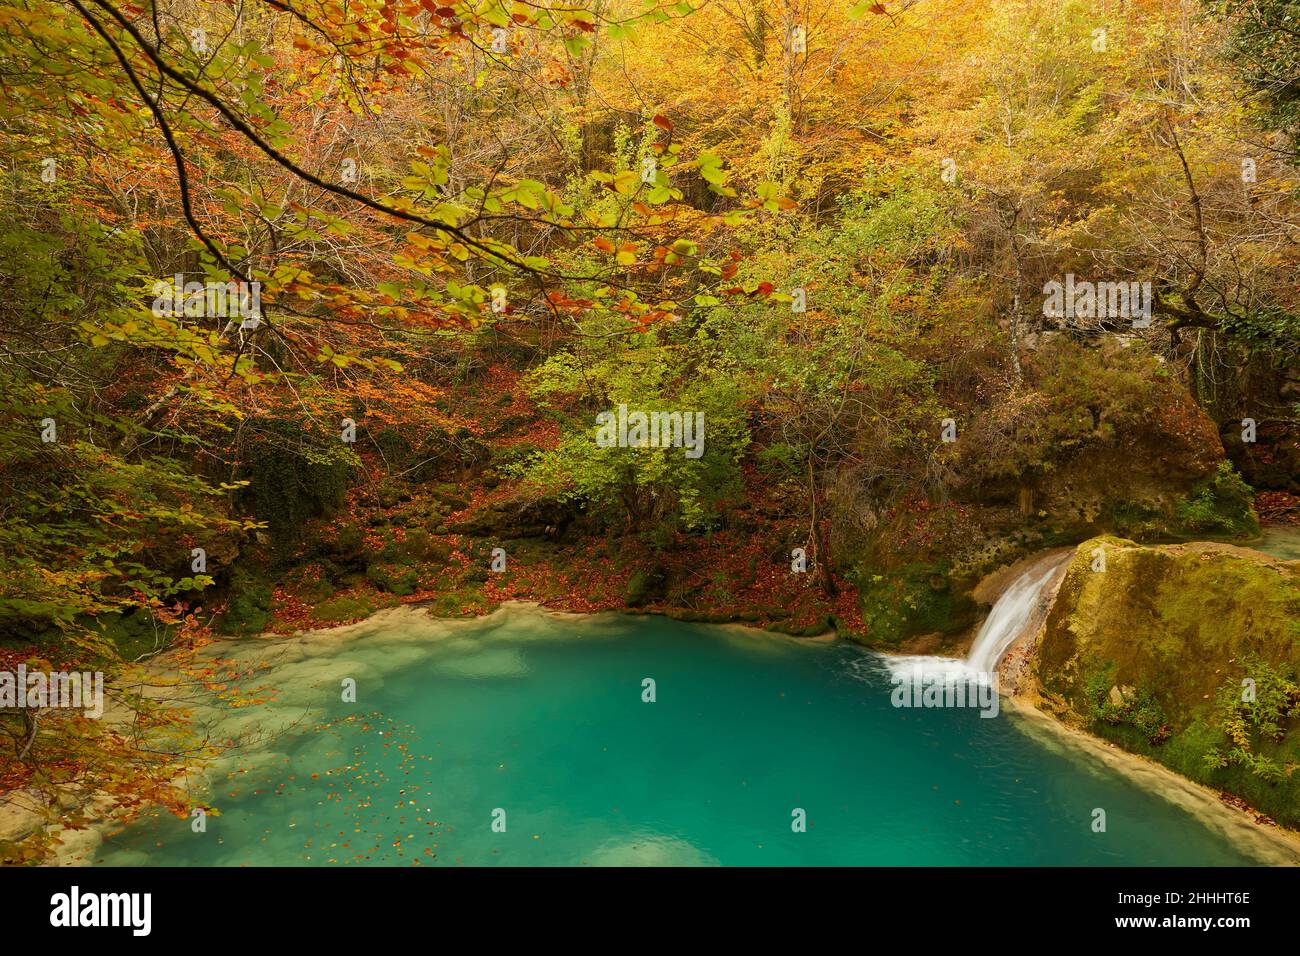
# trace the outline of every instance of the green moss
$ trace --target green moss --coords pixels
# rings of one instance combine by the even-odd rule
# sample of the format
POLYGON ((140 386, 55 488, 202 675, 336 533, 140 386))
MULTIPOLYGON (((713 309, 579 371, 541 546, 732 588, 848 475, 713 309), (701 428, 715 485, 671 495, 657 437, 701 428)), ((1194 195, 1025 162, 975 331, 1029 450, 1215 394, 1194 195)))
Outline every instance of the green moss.
POLYGON ((404 540, 399 546, 402 555, 416 562, 444 565, 450 558, 452 550, 448 544, 438 540, 422 529, 415 529, 407 532, 404 540))
POLYGON ((339 565, 346 566, 357 564, 365 553, 365 531, 359 524, 349 523, 338 527, 332 537, 321 540, 320 553, 330 555, 339 565))
POLYGON ((325 436, 303 430, 302 423, 285 419, 269 419, 258 422, 245 451, 246 471, 239 476, 252 480, 246 496, 257 519, 267 522, 278 557, 284 558, 303 542, 303 526, 310 519, 332 513, 343 503, 351 471, 359 462, 354 452, 335 435, 325 436))
POLYGON ((1144 539, 1152 539, 1167 534, 1169 527, 1169 515, 1149 503, 1122 501, 1114 504, 1111 510, 1111 524, 1117 533, 1127 538, 1144 539))
POLYGON ((1191 779, 1235 794, 1287 825, 1300 826, 1300 775, 1286 771, 1300 765, 1300 721, 1293 721, 1290 701, 1300 660, 1300 567, 1260 555, 1210 543, 1148 547, 1106 536, 1083 544, 1071 564, 1049 617, 1034 667, 1044 690, 1094 732, 1130 750, 1146 754, 1191 779), (1241 707, 1242 679, 1254 679, 1261 704, 1258 710, 1241 707), (1093 570, 1100 548, 1106 570, 1093 570))
POLYGON ((829 616, 823 615, 806 624, 799 624, 792 620, 774 622, 768 626, 767 630, 797 637, 813 637, 828 633, 833 627, 832 620, 829 616))
POLYGON ((636 570, 630 578, 625 595, 625 603, 630 607, 641 607, 661 600, 665 597, 668 581, 666 572, 660 566, 636 570))
POLYGON ((303 599, 313 605, 317 605, 330 599, 335 594, 336 590, 330 579, 325 575, 315 580, 302 584, 298 590, 303 599))
POLYGON ((390 509, 401 503, 412 500, 413 496, 410 489, 400 481, 391 480, 380 483, 374 492, 381 507, 385 509, 390 509))
POLYGON ((464 587, 439 596, 427 605, 427 612, 433 616, 456 618, 476 616, 490 612, 494 606, 480 588, 464 587))
POLYGON ((232 572, 229 588, 229 598, 226 610, 216 623, 219 631, 231 635, 244 635, 259 634, 265 631, 270 618, 269 608, 272 596, 272 588, 260 571, 254 571, 238 565, 232 572))
POLYGON ((975 619, 976 604, 968 594, 959 592, 952 586, 947 565, 914 563, 884 574, 857 574, 867 643, 873 646, 895 646, 909 637, 937 632, 950 635, 971 626, 975 619))
POLYGON ((170 642, 172 628, 157 621, 147 609, 138 608, 126 613, 106 613, 94 619, 93 625, 112 645, 122 660, 131 661, 166 647, 170 642))
POLYGON ((339 596, 313 608, 313 617, 322 622, 329 623, 344 623, 362 619, 369 616, 383 605, 369 594, 339 596))
POLYGON ((406 596, 415 592, 419 583, 419 575, 415 569, 392 564, 380 563, 370 565, 366 571, 366 577, 377 589, 399 596, 406 596))

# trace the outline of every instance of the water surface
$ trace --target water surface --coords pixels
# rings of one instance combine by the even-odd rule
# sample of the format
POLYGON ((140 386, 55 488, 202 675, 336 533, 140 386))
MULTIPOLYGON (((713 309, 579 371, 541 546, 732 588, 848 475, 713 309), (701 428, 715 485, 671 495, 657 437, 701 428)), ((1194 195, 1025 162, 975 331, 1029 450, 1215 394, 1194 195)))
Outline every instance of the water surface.
POLYGON ((1300 560, 1300 526, 1279 526, 1267 527, 1259 540, 1248 546, 1265 553, 1288 560, 1300 560))
POLYGON ((447 624, 409 615, 369 622, 342 636, 222 643, 217 651, 256 672, 238 682, 243 692, 274 687, 275 701, 210 712, 220 734, 265 735, 231 756, 208 798, 221 810, 200 834, 175 816, 147 817, 105 843, 96 858, 108 864, 235 865, 496 865, 720 864, 729 865, 948 865, 1239 864, 1251 862, 1245 851, 1187 813, 1086 756, 1059 752, 1018 731, 1013 712, 987 720, 971 709, 895 709, 882 660, 850 645, 816 645, 651 617, 560 617, 512 606, 479 622, 447 624), (356 680, 357 703, 341 701, 344 678, 356 680), (794 810, 806 811, 807 832, 792 832, 794 810), (643 679, 654 679, 656 702, 643 702, 643 679), (1106 832, 1092 830, 1096 808, 1106 811, 1106 832), (496 810, 505 810, 505 833, 492 831, 496 810))

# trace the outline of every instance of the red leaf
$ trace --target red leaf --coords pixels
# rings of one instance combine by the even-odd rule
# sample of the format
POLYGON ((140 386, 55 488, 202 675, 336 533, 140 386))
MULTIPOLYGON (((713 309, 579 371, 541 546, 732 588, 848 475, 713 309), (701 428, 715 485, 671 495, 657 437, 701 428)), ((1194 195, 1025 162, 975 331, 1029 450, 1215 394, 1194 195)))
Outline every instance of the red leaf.
POLYGON ((666 117, 661 114, 654 116, 653 121, 654 124, 670 132, 674 129, 672 122, 666 117))

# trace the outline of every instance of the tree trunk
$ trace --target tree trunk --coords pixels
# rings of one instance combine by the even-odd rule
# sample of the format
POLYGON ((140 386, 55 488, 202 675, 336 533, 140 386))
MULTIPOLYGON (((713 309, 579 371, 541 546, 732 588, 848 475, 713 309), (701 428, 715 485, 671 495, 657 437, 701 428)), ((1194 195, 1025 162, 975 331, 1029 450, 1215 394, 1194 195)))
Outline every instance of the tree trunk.
POLYGON ((820 494, 819 483, 816 476, 813 456, 808 457, 808 477, 810 497, 811 526, 810 535, 813 551, 813 557, 817 571, 819 583, 830 596, 839 594, 831 572, 829 549, 825 533, 822 527, 819 505, 820 494))

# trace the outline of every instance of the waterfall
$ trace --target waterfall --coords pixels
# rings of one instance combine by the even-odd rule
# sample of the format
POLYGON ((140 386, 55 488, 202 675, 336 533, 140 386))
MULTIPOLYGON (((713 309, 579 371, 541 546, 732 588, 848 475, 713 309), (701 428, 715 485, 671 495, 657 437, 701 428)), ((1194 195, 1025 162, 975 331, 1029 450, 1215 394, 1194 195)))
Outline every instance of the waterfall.
POLYGON ((980 629, 965 660, 947 657, 914 655, 882 655, 876 660, 883 662, 885 671, 892 675, 912 679, 918 676, 942 684, 968 680, 980 673, 991 674, 1006 651, 1031 623, 1037 620, 1043 591, 1061 565, 1070 557, 1069 553, 1048 555, 1033 564, 1015 579, 998 598, 980 629))
POLYGON ((975 672, 992 673, 1005 652, 1026 627, 1035 615, 1042 591, 1064 560, 1063 556, 1053 555, 1034 564, 1017 578, 999 597, 981 628, 966 658, 966 667, 975 672))

